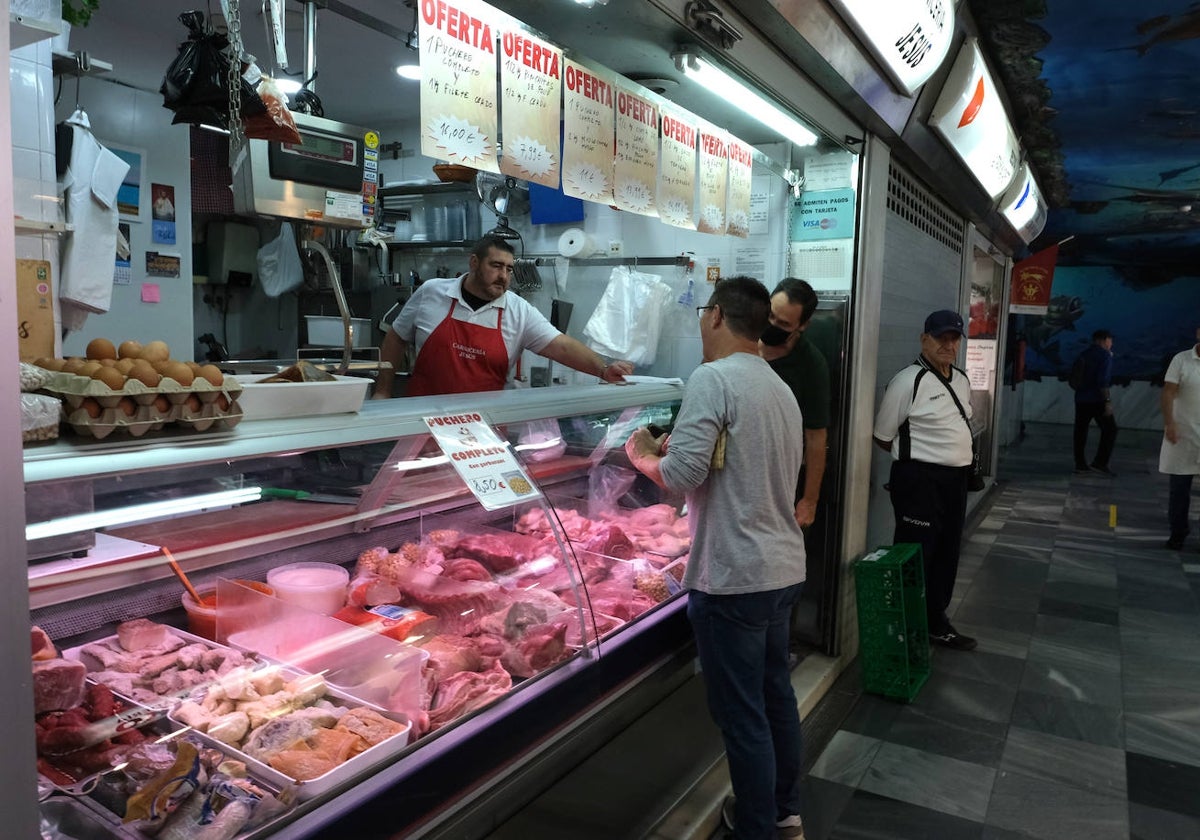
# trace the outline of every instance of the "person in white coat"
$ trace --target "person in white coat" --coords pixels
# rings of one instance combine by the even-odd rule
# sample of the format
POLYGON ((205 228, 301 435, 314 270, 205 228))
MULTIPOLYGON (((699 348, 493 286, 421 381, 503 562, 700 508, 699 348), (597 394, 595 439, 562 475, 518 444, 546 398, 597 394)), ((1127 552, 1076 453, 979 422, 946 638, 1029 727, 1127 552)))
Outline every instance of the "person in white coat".
POLYGON ((61 324, 65 330, 73 331, 81 329, 89 313, 109 311, 113 281, 113 263, 116 253, 119 215, 117 196, 130 165, 99 143, 91 133, 89 119, 83 110, 77 109, 66 122, 73 127, 71 158, 64 184, 66 199, 66 220, 73 228, 72 235, 64 237, 59 285, 61 324))
POLYGON ((1175 355, 1168 366, 1160 402, 1163 417, 1164 431, 1160 452, 1159 471, 1169 476, 1169 492, 1168 515, 1170 532, 1165 547, 1172 550, 1180 550, 1189 531, 1190 494, 1194 476, 1200 472, 1200 326, 1196 331, 1197 344, 1175 355))

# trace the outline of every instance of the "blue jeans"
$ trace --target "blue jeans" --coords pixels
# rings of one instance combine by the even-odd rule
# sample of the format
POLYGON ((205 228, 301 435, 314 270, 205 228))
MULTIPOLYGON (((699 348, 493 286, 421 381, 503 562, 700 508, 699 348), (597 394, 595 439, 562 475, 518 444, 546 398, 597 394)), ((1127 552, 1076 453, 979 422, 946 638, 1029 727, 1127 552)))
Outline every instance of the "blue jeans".
POLYGON ((1190 502, 1190 494, 1194 476, 1190 474, 1181 475, 1171 474, 1169 478, 1169 491, 1168 514, 1171 540, 1182 540, 1190 531, 1188 523, 1190 502))
POLYGON ((802 583, 779 590, 735 595, 713 595, 690 590, 687 613, 695 634, 711 717, 722 732, 736 804, 735 809, 735 835, 738 840, 774 840, 777 820, 800 814, 800 782, 802 763, 801 725, 788 665, 788 639, 791 610, 800 597, 802 583))

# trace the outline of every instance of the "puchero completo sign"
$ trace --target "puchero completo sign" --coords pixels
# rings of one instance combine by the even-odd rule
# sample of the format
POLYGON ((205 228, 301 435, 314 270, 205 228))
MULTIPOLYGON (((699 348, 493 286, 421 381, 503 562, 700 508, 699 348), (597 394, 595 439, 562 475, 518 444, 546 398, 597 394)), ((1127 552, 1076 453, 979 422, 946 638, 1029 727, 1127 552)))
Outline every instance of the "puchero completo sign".
POLYGON ((500 437, 484 419, 479 412, 466 412, 461 414, 428 416, 423 419, 438 445, 456 471, 483 507, 488 510, 502 509, 517 503, 539 498, 542 494, 517 461, 507 440, 500 437))

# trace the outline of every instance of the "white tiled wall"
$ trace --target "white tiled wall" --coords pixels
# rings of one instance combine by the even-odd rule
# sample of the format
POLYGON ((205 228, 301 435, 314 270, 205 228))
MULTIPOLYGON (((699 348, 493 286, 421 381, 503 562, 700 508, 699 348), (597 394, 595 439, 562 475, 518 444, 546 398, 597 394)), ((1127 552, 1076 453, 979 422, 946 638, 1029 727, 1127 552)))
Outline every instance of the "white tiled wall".
MULTIPOLYGON (((14 214, 25 219, 42 222, 61 222, 63 217, 62 203, 57 196, 53 131, 53 81, 50 40, 44 40, 13 51, 10 58, 10 81, 14 214)), ((59 243, 57 234, 25 234, 19 226, 15 241, 15 258, 46 260, 50 261, 52 278, 59 277, 59 243)), ((59 346, 59 314, 55 300, 56 350, 59 346)))

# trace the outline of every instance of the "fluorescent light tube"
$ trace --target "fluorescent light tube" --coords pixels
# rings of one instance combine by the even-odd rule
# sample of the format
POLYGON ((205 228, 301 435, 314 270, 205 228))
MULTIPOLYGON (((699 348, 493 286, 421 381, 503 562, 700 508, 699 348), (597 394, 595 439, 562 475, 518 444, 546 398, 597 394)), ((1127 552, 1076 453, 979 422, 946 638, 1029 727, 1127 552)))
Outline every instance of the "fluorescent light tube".
POLYGON ((261 487, 250 487, 187 497, 157 501, 108 510, 72 515, 48 521, 26 525, 26 541, 142 521, 203 510, 208 508, 225 507, 258 500, 261 496, 261 487))
POLYGON ((815 145, 819 137, 795 118, 720 68, 704 59, 687 52, 681 52, 673 56, 677 68, 686 75, 725 100, 737 106, 744 112, 797 145, 804 146, 815 145))
POLYGON ((415 64, 409 64, 405 65, 399 65, 395 67, 395 72, 403 78, 413 80, 420 80, 422 75, 420 66, 415 64))
POLYGON ((292 79, 285 79, 277 78, 273 80, 279 91, 289 96, 299 91, 302 87, 302 82, 292 79))

